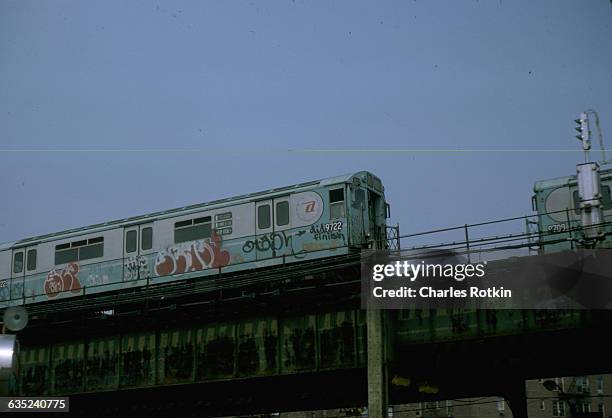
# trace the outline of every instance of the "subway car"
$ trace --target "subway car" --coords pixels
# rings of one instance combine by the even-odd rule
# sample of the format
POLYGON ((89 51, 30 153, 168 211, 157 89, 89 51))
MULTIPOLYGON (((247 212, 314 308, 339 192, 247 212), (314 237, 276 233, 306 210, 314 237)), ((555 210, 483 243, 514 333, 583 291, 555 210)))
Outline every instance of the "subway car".
POLYGON ((381 180, 371 173, 363 171, 356 173, 259 192, 35 237, 0 245, 0 307, 29 304, 175 281, 222 273, 227 274, 253 269, 345 255, 363 248, 386 248, 386 219, 389 213, 381 180))
MULTIPOLYGON (((542 252, 548 253, 580 247, 579 241, 582 237, 581 228, 580 202, 576 175, 562 177, 539 181, 534 184, 534 194, 532 198, 532 205, 538 216, 538 229, 540 233, 540 247, 542 252)), ((604 223, 612 223, 612 169, 602 169, 600 173, 601 187, 601 199, 604 223)), ((598 244, 599 248, 612 248, 612 236, 606 235, 598 244)), ((604 234, 612 232, 609 226, 604 225, 604 234)))

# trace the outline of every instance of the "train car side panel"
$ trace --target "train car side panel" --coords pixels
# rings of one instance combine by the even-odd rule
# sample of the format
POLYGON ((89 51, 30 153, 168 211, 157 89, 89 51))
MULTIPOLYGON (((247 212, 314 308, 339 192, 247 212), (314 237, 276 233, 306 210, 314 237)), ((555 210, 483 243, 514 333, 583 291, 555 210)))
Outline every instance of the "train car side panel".
POLYGON ((0 301, 7 301, 10 297, 10 286, 11 282, 10 278, 11 256, 11 250, 2 250, 0 253, 0 301))
POLYGON ((8 282, 10 299, 6 305, 39 302, 205 276, 249 270, 346 254, 351 246, 360 247, 376 245, 385 222, 383 186, 379 179, 367 172, 361 172, 351 176, 343 176, 307 185, 295 191, 290 188, 275 189, 267 193, 257 193, 254 200, 234 202, 230 199, 200 210, 190 207, 168 213, 160 213, 113 223, 107 227, 103 224, 89 229, 83 228, 81 234, 69 233, 39 241, 20 240, 21 246, 0 252, 1 274, 11 274, 13 252, 22 252, 21 263, 26 261, 25 254, 34 247, 38 255, 36 268, 17 274, 8 282))

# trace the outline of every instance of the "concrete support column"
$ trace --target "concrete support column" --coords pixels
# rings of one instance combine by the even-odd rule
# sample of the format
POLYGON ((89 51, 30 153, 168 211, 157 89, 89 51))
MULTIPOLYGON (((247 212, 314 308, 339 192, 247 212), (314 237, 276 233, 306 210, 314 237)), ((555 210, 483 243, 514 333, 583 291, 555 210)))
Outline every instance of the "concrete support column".
POLYGON ((513 385, 510 389, 510 392, 506 396, 506 398, 512 411, 513 418, 528 418, 527 398, 526 389, 526 381, 522 380, 516 380, 513 385))
POLYGON ((388 400, 385 350, 384 319, 384 310, 369 309, 366 313, 367 343, 368 411, 369 418, 386 418, 388 400))

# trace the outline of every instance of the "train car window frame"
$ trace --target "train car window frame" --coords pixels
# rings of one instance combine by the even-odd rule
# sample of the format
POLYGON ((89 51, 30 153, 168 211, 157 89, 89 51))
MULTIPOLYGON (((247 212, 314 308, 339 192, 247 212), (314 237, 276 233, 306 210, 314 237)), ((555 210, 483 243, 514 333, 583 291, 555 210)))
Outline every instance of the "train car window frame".
POLYGON ((365 207, 366 197, 365 190, 360 187, 355 189, 354 196, 354 201, 352 207, 356 209, 361 210, 365 207))
POLYGON ((263 204, 257 207, 257 226, 259 230, 267 229, 271 227, 271 204, 263 204), (261 212, 263 208, 266 212, 261 212))
POLYGON ((136 252, 138 248, 137 237, 137 229, 133 229, 126 232, 125 243, 125 249, 126 253, 131 253, 136 252))
POLYGON ((337 219, 345 217, 345 198, 344 187, 339 188, 331 189, 329 191, 329 198, 330 206, 329 215, 330 219, 337 219))
POLYGON ((36 270, 37 260, 37 250, 35 249, 30 249, 27 251, 26 258, 26 271, 32 271, 36 270))
POLYGON ((276 226, 280 226, 278 227, 289 225, 290 221, 289 206, 289 202, 285 200, 283 201, 276 202, 275 207, 275 218, 276 226))
POLYGON ((177 222, 176 221, 174 229, 174 242, 175 244, 209 238, 212 236, 212 216, 205 216, 177 222))
POLYGON ((142 251, 151 250, 153 247, 153 228, 149 226, 150 227, 145 227, 141 229, 141 249, 142 251))
POLYGON ((104 237, 101 236, 92 238, 61 244, 55 246, 55 257, 54 261, 55 265, 68 264, 66 263, 88 260, 96 258, 100 258, 104 256, 104 237))
POLYGON ((24 252, 22 251, 18 251, 20 252, 15 252, 13 256, 13 274, 19 274, 23 272, 24 266, 24 252))
POLYGON ((66 248, 58 248, 60 247, 64 247, 66 244, 56 246, 55 251, 55 257, 54 261, 55 265, 65 264, 67 263, 74 262, 78 261, 78 248, 70 248, 70 243, 68 243, 66 248))
POLYGON ((79 247, 79 251, 78 260, 80 261, 103 257, 104 250, 103 243, 103 237, 101 242, 98 238, 95 238, 87 240, 87 245, 81 246, 79 247))
POLYGON ((232 234, 233 227, 233 216, 232 212, 224 212, 215 215, 215 225, 214 230, 216 234, 223 235, 228 235, 232 234))

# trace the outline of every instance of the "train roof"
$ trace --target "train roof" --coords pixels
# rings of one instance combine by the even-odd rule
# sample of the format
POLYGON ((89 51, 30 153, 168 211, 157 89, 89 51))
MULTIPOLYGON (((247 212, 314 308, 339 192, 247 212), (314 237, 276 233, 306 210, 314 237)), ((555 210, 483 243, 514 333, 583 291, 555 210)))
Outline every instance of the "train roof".
POLYGON ((534 184, 534 193, 542 190, 564 186, 569 184, 571 180, 576 178, 576 176, 562 176, 564 177, 559 177, 551 179, 536 181, 534 184))
MULTIPOLYGON (((572 174, 574 175, 565 176, 549 179, 537 181, 534 184, 534 192, 538 192, 546 189, 555 188, 575 184, 577 180, 577 174, 572 174)), ((612 169, 600 169, 600 176, 608 178, 612 175, 612 169)))
POLYGON ((57 232, 45 234, 7 243, 0 243, 0 251, 15 247, 19 247, 36 244, 40 242, 48 241, 59 238, 66 238, 72 236, 76 236, 84 232, 98 232, 114 228, 120 226, 124 226, 171 217, 179 213, 183 215, 198 211, 204 208, 208 208, 212 209, 216 208, 223 207, 230 203, 245 203, 253 200, 257 200, 265 196, 273 197, 277 195, 281 195, 291 191, 299 191, 318 186, 323 186, 344 183, 352 181, 352 178, 361 174, 369 174, 377 178, 376 176, 366 170, 353 173, 287 186, 270 189, 263 191, 201 203, 186 206, 122 219, 115 220, 57 232))

